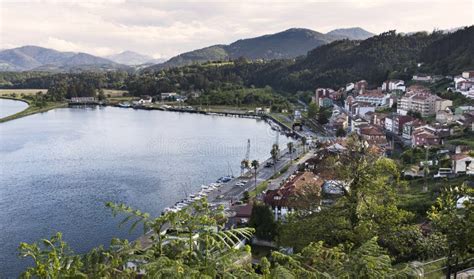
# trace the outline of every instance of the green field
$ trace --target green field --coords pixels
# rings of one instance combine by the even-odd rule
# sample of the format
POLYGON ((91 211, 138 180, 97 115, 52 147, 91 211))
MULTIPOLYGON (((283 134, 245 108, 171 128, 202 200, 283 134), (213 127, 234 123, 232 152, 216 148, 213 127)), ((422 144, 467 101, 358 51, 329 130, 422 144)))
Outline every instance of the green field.
POLYGON ((0 96, 20 97, 23 95, 24 96, 34 95, 38 92, 46 93, 47 91, 47 89, 0 89, 0 96))

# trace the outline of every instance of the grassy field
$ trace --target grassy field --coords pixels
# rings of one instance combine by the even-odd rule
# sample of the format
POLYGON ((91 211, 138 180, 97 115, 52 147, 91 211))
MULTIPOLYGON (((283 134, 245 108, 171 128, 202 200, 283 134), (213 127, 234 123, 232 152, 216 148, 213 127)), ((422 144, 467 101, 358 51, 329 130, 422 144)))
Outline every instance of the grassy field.
POLYGON ((121 90, 109 89, 105 89, 103 90, 106 97, 109 98, 122 97, 125 95, 123 94, 128 94, 128 91, 126 90, 121 90))
POLYGON ((18 97, 25 96, 34 95, 38 92, 41 91, 42 93, 46 93, 47 91, 47 89, 0 89, 0 96, 18 97))

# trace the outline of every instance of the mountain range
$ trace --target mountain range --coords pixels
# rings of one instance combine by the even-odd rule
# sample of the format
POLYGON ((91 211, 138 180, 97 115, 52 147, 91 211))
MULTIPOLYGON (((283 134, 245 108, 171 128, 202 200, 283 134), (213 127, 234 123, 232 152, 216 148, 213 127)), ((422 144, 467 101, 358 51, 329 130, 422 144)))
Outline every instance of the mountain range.
POLYGON ((169 68, 204 62, 232 59, 242 57, 253 60, 262 59, 268 60, 294 58, 300 56, 317 47, 340 39, 363 40, 374 35, 360 28, 337 29, 325 34, 308 29, 294 28, 278 33, 247 39, 242 39, 227 45, 216 45, 184 53, 174 57, 163 63, 149 56, 130 51, 125 51, 121 53, 105 57, 100 57, 85 53, 67 52, 61 52, 56 50, 35 46, 24 46, 0 51, 0 71, 44 71, 59 72, 82 71, 103 71, 118 70, 133 71, 148 66, 155 69, 169 68))
POLYGON ((111 55, 104 57, 114 62, 126 65, 133 66, 147 64, 156 64, 161 63, 165 61, 165 59, 156 59, 148 55, 146 55, 131 51, 125 51, 117 54, 111 55))
POLYGON ((120 70, 118 69, 126 70, 128 67, 123 65, 101 57, 91 55, 86 53, 66 52, 61 52, 56 50, 35 46, 23 46, 18 48, 8 49, 0 51, 0 71, 24 71, 29 70, 58 72, 67 71, 101 70, 120 70))
POLYGON ((161 64, 156 65, 152 67, 153 69, 168 68, 181 66, 210 61, 215 61, 231 59, 235 59, 242 57, 253 60, 260 59, 270 60, 275 59, 285 59, 298 57, 317 47, 334 41, 343 39, 356 40, 363 40, 373 36, 373 34, 359 27, 354 28, 336 29, 325 34, 308 29, 300 28, 292 28, 275 34, 265 35, 253 38, 239 40, 228 45, 215 45, 181 54, 176 56, 161 64))

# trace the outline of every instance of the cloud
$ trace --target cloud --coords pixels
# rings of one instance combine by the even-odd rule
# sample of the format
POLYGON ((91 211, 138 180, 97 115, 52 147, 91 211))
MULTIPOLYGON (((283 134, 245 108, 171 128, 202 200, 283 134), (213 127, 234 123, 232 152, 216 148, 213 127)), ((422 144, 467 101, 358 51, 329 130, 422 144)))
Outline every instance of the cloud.
POLYGON ((130 50, 159 57, 168 57, 187 51, 215 44, 229 43, 238 39, 252 37, 277 32, 294 27, 302 27, 324 32, 337 28, 359 26, 373 32, 378 33, 392 29, 405 32, 438 28, 444 29, 473 24, 472 0, 459 0, 455 6, 448 0, 414 0, 395 3, 387 0, 372 0, 300 1, 296 2, 280 1, 217 1, 201 3, 196 1, 128 1, 124 0, 110 1, 60 1, 0 1, 0 48, 6 48, 28 44, 54 48, 61 50, 89 52, 98 55, 105 55, 130 50), (460 6, 472 8, 459 9, 460 6))

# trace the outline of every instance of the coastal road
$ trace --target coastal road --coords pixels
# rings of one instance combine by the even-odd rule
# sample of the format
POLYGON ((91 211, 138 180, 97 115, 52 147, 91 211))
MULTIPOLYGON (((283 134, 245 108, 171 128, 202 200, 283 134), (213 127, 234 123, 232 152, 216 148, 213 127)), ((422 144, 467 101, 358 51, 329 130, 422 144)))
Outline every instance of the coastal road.
MULTIPOLYGON (((218 190, 211 192, 208 197, 208 201, 214 203, 227 203, 230 205, 238 201, 242 198, 245 191, 252 191, 255 187, 255 182, 252 170, 247 178, 236 178, 225 184, 218 190), (242 186, 235 185, 241 181, 248 181, 242 186)), ((257 185, 271 178, 274 174, 274 170, 273 166, 269 167, 265 167, 267 162, 273 162, 271 158, 263 162, 260 162, 260 166, 257 171, 257 185)), ((275 168, 276 172, 280 171, 291 163, 290 155, 287 149, 282 151, 275 168)), ((302 154, 302 149, 299 145, 292 154, 292 158, 294 159, 302 154)), ((294 171, 296 168, 296 164, 294 164, 289 167, 294 171)))

